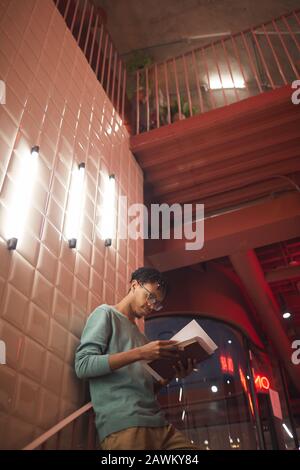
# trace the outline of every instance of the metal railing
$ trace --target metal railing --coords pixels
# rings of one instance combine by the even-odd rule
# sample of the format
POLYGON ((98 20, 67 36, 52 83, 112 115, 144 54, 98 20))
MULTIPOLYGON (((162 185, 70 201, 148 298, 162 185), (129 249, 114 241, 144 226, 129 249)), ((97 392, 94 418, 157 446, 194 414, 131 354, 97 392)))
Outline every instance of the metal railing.
POLYGON ((64 419, 22 449, 25 450, 59 450, 63 449, 72 450, 95 450, 97 447, 97 435, 94 422, 94 414, 91 402, 90 402, 85 405, 64 419))
POLYGON ((60 12, 72 34, 86 57, 97 78, 100 82, 122 120, 124 122, 125 103, 126 95, 126 68, 118 53, 108 32, 105 27, 102 10, 94 5, 90 0, 54 0, 55 5, 60 12))
POLYGON ((154 64, 136 72, 136 84, 134 101, 135 129, 136 134, 154 129, 173 122, 248 98, 257 94, 289 84, 300 77, 300 16, 297 10, 258 26, 250 28, 240 33, 232 34, 202 47, 196 48, 176 57, 154 64))

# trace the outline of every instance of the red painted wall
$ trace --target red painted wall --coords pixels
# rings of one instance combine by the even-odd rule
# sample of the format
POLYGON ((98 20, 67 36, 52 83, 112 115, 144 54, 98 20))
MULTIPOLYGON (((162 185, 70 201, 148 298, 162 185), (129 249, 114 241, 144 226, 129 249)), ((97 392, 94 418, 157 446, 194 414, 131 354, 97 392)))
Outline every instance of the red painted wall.
POLYGON ((171 312, 192 313, 201 314, 205 316, 222 320, 239 327, 257 346, 264 347, 253 324, 250 312, 251 310, 231 272, 213 263, 206 263, 207 268, 206 272, 197 271, 191 268, 184 268, 167 272, 166 276, 170 284, 170 291, 165 302, 165 306, 163 313, 171 312))

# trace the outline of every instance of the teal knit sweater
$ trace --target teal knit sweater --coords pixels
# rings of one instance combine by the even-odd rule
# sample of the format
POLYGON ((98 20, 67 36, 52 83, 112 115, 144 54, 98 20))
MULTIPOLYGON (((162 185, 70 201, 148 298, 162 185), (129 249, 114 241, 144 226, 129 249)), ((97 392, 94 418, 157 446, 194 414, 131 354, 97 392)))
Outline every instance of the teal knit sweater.
POLYGON ((114 308, 106 304, 102 304, 93 311, 88 318, 75 354, 75 370, 78 377, 82 379, 89 379, 91 399, 96 416, 96 427, 101 441, 110 434, 131 427, 139 426, 152 427, 163 426, 168 424, 155 396, 153 388, 153 377, 143 368, 141 360, 115 370, 111 370, 108 359, 110 354, 122 352, 141 346, 150 341, 140 332, 137 326, 130 322, 126 316, 114 308))

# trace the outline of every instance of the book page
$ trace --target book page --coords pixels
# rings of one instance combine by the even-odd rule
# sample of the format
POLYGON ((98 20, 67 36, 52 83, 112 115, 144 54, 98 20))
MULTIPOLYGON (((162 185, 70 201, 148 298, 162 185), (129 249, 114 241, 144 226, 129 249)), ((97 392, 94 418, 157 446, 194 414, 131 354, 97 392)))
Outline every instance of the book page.
POLYGON ((194 320, 193 320, 189 323, 171 338, 171 340, 175 340, 180 342, 188 340, 197 337, 201 338, 202 342, 201 340, 202 345, 205 344, 208 346, 209 350, 213 352, 217 349, 217 345, 214 342, 207 334, 199 324, 194 320))

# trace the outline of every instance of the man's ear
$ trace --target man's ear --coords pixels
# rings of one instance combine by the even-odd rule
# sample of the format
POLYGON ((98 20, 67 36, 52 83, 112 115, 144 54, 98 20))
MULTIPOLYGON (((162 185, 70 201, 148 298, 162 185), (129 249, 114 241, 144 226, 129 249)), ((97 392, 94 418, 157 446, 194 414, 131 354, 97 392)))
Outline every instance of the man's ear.
POLYGON ((133 281, 132 281, 130 289, 133 293, 134 292, 136 287, 137 282, 135 280, 133 281))

